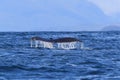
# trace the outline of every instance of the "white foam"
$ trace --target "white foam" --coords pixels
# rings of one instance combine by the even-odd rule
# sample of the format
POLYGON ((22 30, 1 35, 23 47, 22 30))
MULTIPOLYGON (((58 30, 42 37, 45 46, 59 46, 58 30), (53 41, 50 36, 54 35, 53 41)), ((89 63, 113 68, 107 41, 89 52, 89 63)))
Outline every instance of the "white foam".
POLYGON ((84 50, 93 50, 93 49, 89 47, 85 47, 83 42, 82 44, 81 42, 81 49, 84 50))
POLYGON ((66 63, 66 65, 70 65, 71 66, 76 67, 77 65, 69 63, 66 63))
POLYGON ((92 48, 88 47, 84 47, 81 49, 86 50, 94 50, 92 48))

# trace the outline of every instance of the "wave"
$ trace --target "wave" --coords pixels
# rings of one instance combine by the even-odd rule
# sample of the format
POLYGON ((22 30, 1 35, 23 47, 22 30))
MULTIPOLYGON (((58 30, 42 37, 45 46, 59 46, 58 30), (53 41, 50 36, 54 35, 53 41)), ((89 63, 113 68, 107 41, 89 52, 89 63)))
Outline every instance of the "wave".
POLYGON ((35 66, 33 67, 21 65, 14 65, 10 66, 0 66, 0 71, 10 71, 14 70, 15 71, 19 70, 30 71, 37 71, 50 72, 69 72, 67 70, 61 69, 57 69, 54 67, 40 66, 39 67, 35 66))

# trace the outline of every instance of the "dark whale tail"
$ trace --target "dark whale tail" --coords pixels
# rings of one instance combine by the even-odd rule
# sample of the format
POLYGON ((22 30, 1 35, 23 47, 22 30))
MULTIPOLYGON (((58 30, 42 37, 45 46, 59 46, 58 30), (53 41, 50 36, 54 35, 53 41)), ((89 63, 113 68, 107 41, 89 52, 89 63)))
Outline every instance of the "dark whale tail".
POLYGON ((82 41, 78 39, 70 37, 67 37, 55 39, 49 38, 51 39, 47 39, 39 37, 32 37, 31 40, 31 47, 33 47, 33 43, 36 43, 34 45, 36 46, 34 47, 39 47, 50 48, 54 48, 54 44, 58 44, 57 45, 58 48, 69 49, 73 49, 77 47, 76 45, 79 43, 82 43, 82 41))

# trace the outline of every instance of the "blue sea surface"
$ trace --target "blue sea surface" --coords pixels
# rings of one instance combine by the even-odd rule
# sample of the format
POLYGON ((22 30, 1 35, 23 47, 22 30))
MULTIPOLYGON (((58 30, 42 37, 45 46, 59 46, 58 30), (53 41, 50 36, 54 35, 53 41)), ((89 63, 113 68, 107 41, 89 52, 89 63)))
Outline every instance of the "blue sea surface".
POLYGON ((120 80, 120 32, 1 32, 0 35, 0 80, 120 80), (73 37, 83 41, 84 42, 84 46, 87 47, 92 48, 89 50, 85 49, 75 50, 65 50, 51 49, 31 48, 30 45, 30 38, 36 36, 37 36, 49 39, 49 38, 58 39, 56 38, 67 37, 73 37))

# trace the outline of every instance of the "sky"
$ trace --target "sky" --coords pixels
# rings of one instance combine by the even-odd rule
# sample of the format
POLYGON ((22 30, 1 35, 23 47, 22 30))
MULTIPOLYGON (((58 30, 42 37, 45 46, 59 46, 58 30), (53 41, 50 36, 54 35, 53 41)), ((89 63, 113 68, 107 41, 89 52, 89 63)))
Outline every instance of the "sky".
POLYGON ((111 25, 119 25, 120 23, 120 0, 0 0, 0 31, 92 31, 101 30, 104 26, 111 25))

